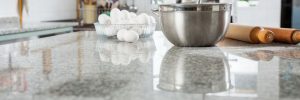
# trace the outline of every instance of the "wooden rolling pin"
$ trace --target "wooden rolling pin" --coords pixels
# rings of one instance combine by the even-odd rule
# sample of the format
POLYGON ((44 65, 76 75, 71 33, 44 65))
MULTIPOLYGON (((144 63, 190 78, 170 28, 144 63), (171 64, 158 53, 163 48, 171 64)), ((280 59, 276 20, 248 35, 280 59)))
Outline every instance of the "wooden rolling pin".
POLYGON ((272 31, 265 29, 261 27, 254 26, 250 26, 237 24, 232 24, 232 22, 229 26, 229 27, 225 36, 225 37, 229 38, 246 42, 258 44, 259 43, 271 43, 273 41, 274 37, 274 33, 272 31))
POLYGON ((278 42, 289 43, 293 44, 300 43, 300 30, 295 29, 283 28, 272 28, 266 27, 264 28, 270 30, 274 32, 274 41, 278 42))

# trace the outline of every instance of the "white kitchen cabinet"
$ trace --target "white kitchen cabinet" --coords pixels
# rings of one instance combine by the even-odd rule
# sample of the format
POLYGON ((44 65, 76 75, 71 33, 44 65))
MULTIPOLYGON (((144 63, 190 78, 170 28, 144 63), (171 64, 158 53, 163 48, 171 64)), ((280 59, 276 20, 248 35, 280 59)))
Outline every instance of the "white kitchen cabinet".
POLYGON ((0 0, 0 18, 3 17, 8 17, 17 16, 17 9, 16 11, 17 5, 17 0, 0 0))
MULTIPOLYGON (((29 0, 29 13, 24 12, 24 21, 36 22, 43 21, 56 20, 71 19, 75 19, 76 17, 76 0, 29 0)), ((0 17, 11 17, 18 16, 17 11, 17 0, 0 0, 0 17)))
POLYGON ((258 5, 253 7, 237 7, 237 23, 245 24, 250 25, 266 26, 273 27, 280 27, 281 6, 281 0, 259 0, 258 5))

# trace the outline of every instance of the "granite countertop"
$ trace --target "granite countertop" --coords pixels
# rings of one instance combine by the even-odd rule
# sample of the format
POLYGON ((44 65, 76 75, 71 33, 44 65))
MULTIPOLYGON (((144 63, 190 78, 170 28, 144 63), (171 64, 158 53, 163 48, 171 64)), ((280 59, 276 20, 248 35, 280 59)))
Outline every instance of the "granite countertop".
POLYGON ((78 23, 72 22, 26 22, 24 23, 22 29, 19 24, 19 23, 16 18, 1 18, 0 21, 0 36, 3 35, 12 34, 28 32, 37 31, 47 30, 59 28, 72 27, 78 25, 78 23))
POLYGON ((110 39, 96 35, 95 32, 76 32, 78 33, 65 34, 44 38, 26 41, 0 45, 0 99, 3 100, 76 100, 300 100, 300 49, 299 45, 279 44, 257 45, 226 39, 219 43, 216 47, 186 48, 175 47, 166 40, 161 32, 156 32, 151 38, 144 38, 135 43, 129 43, 119 42, 114 39, 110 39))

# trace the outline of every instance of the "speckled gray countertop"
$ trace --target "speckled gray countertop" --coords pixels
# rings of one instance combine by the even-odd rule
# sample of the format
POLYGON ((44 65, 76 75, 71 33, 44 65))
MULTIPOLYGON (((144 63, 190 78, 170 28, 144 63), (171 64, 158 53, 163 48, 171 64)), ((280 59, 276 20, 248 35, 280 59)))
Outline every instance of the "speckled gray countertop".
POLYGON ((72 27, 78 25, 78 23, 70 22, 26 22, 24 23, 22 29, 19 24, 19 23, 16 18, 1 18, 0 21, 0 36, 3 35, 12 34, 28 32, 38 31, 47 30, 53 29, 60 28, 72 27))
POLYGON ((135 43, 127 43, 119 42, 114 39, 108 39, 97 35, 93 32, 78 32, 39 39, 0 45, 0 99, 3 100, 105 100, 300 100, 300 47, 296 45, 283 44, 255 45, 227 39, 219 43, 216 47, 188 48, 173 47, 163 36, 161 32, 156 32, 152 37, 142 39, 135 43))

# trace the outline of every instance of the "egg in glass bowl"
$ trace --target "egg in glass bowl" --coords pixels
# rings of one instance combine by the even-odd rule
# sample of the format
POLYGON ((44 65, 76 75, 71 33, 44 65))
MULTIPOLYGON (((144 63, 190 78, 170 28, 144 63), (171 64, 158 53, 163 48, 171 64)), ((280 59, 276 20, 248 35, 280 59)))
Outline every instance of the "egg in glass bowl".
POLYGON ((137 39, 151 36, 155 30, 156 26, 156 21, 154 17, 144 13, 138 15, 132 12, 128 12, 127 10, 120 10, 116 8, 115 8, 111 10, 110 15, 104 14, 99 15, 97 23, 94 23, 96 31, 96 32, 98 35, 102 35, 108 37, 115 37, 121 41, 132 42, 139 40, 137 39))

